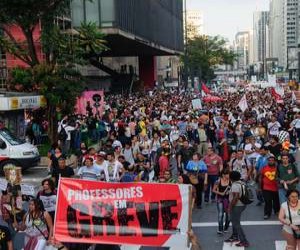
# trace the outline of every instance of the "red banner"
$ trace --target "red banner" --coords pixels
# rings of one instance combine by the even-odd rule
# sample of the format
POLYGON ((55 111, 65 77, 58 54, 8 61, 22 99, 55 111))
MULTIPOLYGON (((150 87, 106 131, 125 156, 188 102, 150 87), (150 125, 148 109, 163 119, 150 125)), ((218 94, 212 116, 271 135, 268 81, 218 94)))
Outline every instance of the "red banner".
POLYGON ((63 242, 88 243, 98 243, 130 245, 161 246, 178 246, 184 248, 187 243, 187 232, 189 228, 189 220, 190 216, 189 209, 189 185, 165 184, 139 183, 110 183, 77 179, 61 178, 58 189, 58 193, 54 235, 57 240, 63 242))

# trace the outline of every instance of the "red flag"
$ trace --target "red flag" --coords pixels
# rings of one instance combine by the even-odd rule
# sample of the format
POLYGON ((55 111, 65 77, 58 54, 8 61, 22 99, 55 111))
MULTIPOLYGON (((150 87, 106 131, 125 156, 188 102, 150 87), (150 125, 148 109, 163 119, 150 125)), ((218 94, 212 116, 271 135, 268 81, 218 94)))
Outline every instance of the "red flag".
POLYGON ((282 99, 280 95, 276 92, 274 88, 272 86, 271 91, 272 96, 275 98, 276 102, 277 101, 282 99))
POLYGON ((211 92, 209 88, 203 83, 202 84, 202 89, 205 93, 206 94, 210 94, 211 92))

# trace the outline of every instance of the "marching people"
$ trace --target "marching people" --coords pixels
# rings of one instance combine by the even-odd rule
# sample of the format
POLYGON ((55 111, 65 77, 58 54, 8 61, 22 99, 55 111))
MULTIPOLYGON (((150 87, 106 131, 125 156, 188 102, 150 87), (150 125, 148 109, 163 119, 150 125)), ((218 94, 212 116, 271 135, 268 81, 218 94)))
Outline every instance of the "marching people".
POLYGON ((231 186, 231 182, 229 176, 229 171, 224 169, 220 172, 220 177, 216 182, 214 186, 213 191, 217 196, 217 200, 218 220, 218 229, 217 233, 220 234, 226 233, 228 230, 230 221, 228 212, 229 204, 229 193, 231 186))
POLYGON ((231 182, 232 182, 231 187, 229 194, 229 203, 228 212, 230 215, 230 217, 232 225, 232 235, 224 242, 235 243, 236 243, 235 246, 240 247, 249 247, 249 243, 246 237, 243 229, 241 225, 241 216, 245 209, 246 209, 246 205, 242 203, 241 198, 243 194, 243 188, 241 182, 241 175, 240 173, 236 171, 232 171, 230 174, 230 178, 231 182))
POLYGON ((280 204, 281 204, 286 201, 286 195, 288 190, 295 189, 299 180, 299 174, 297 169, 295 165, 290 163, 289 161, 289 157, 286 153, 281 156, 281 164, 279 164, 277 174, 277 179, 279 183, 279 191, 278 189, 279 194, 279 198, 280 204))
MULTIPOLYGON (((242 194, 240 184, 244 181, 251 185, 254 179, 257 183, 257 205, 264 203, 264 219, 268 219, 272 213, 272 208, 276 214, 279 210, 278 197, 282 205, 286 201, 285 194, 298 187, 299 174, 291 159, 298 157, 299 152, 291 147, 292 134, 297 132, 299 115, 287 98, 285 102, 287 107, 281 107, 267 90, 257 90, 246 93, 249 108, 243 113, 237 105, 243 93, 217 93, 226 101, 218 103, 203 102, 203 110, 193 109, 191 102, 195 93, 173 91, 155 90, 150 98, 147 94, 132 95, 126 99, 112 94, 107 98, 105 108, 102 115, 89 114, 81 115, 74 114, 77 128, 75 135, 66 126, 73 126, 72 115, 66 115, 59 126, 59 136, 63 150, 56 145, 52 149, 49 166, 56 188, 60 177, 74 177, 74 169, 66 165, 65 153, 70 152, 67 140, 75 141, 78 160, 80 168, 77 174, 83 179, 108 182, 149 182, 172 183, 191 184, 193 188, 196 208, 202 208, 202 193, 206 202, 216 202, 218 213, 218 234, 222 234, 228 230, 230 214, 233 230, 229 242, 241 241, 237 245, 247 247, 249 244, 239 223, 246 207, 240 200, 242 194)), ((53 219, 53 203, 48 203, 56 193, 51 181, 44 180, 38 196, 53 219)), ((293 143, 298 147, 298 143, 293 143)))
POLYGON ((279 220, 283 225, 282 233, 284 238, 287 242, 287 249, 295 250, 300 248, 300 235, 299 231, 300 217, 299 212, 300 208, 299 195, 299 191, 295 189, 291 189, 286 192, 287 201, 283 202, 280 209, 279 216, 278 215, 279 220))
POLYGON ((260 175, 259 180, 259 184, 262 191, 263 196, 265 204, 264 211, 264 219, 269 219, 271 215, 272 211, 272 207, 274 211, 274 214, 278 214, 280 206, 279 201, 278 191, 278 187, 276 178, 277 170, 276 160, 274 156, 269 156, 268 160, 268 164, 261 169, 259 175, 260 175))
POLYGON ((207 166, 203 160, 200 160, 200 156, 198 153, 194 153, 196 154, 193 154, 192 158, 188 163, 185 169, 190 180, 190 183, 195 187, 196 191, 196 200, 195 200, 197 208, 201 209, 202 207, 202 198, 203 190, 207 187, 208 181, 207 166))
POLYGON ((58 161, 58 168, 53 170, 52 175, 52 177, 56 187, 58 186, 59 178, 62 177, 67 177, 69 178, 74 176, 74 171, 71 167, 66 165, 66 159, 61 157, 58 161))
POLYGON ((37 195, 37 199, 40 200, 44 210, 48 212, 52 219, 53 224, 54 222, 56 206, 57 193, 55 188, 55 184, 53 180, 50 178, 48 179, 44 179, 42 182, 42 186, 43 190, 39 191, 37 195))
POLYGON ((208 178, 207 183, 207 187, 205 191, 204 201, 209 203, 209 199, 210 197, 213 203, 215 200, 215 196, 216 194, 212 192, 212 189, 219 176, 220 171, 222 171, 223 167, 223 162, 220 156, 214 152, 213 146, 209 146, 208 149, 207 153, 204 157, 203 160, 207 167, 208 178))
POLYGON ((48 212, 42 210, 39 200, 35 199, 31 199, 29 203, 29 210, 26 214, 23 219, 23 223, 20 225, 16 225, 17 230, 25 230, 25 245, 24 250, 40 249, 44 249, 47 243, 47 239, 52 237, 53 233, 53 226, 52 219, 48 212))

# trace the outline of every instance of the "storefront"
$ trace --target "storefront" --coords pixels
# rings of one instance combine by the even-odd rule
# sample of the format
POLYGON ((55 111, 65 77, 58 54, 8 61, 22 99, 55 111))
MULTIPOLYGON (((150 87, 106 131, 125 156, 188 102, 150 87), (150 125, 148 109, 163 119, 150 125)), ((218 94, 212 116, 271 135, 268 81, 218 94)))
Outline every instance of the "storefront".
POLYGON ((46 101, 44 97, 40 95, 35 95, 15 93, 0 93, 0 122, 6 127, 13 133, 18 136, 22 138, 25 136, 25 131, 27 123, 26 120, 27 119, 26 114, 28 111, 40 108, 46 106, 46 101))

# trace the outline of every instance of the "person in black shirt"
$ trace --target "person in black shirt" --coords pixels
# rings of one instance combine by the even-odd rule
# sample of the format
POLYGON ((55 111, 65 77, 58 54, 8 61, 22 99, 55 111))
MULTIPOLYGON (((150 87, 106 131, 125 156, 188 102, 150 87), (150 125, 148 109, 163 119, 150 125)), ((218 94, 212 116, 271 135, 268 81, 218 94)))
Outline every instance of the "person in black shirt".
POLYGON ((270 144, 268 147, 269 150, 271 154, 273 154, 276 158, 276 160, 278 160, 281 153, 282 148, 281 144, 278 143, 278 137, 274 136, 272 138, 271 136, 270 142, 269 140, 270 144))
POLYGON ((8 227, 1 225, 0 226, 0 249, 3 250, 13 250, 13 245, 12 241, 11 234, 9 231, 8 227))
POLYGON ((58 186, 58 182, 60 177, 70 177, 74 176, 74 171, 72 167, 66 166, 66 162, 65 158, 60 158, 58 162, 59 167, 55 170, 55 168, 52 174, 52 177, 56 185, 56 187, 58 186))

